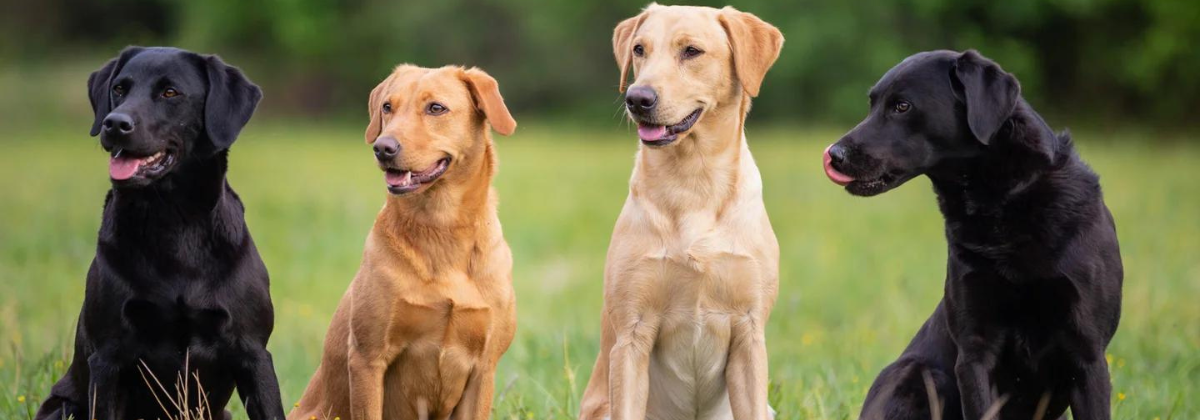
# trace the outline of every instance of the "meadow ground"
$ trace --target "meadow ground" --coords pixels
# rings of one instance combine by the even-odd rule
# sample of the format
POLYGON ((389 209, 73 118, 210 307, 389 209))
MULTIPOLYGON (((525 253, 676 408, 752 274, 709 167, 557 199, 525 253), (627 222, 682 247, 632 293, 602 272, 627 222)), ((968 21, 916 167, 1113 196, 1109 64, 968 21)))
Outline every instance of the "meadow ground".
MULTIPOLYGON (((765 200, 782 249, 781 294, 768 326, 772 403, 784 419, 854 419, 875 373, 897 356, 941 297, 945 251, 941 223, 927 179, 921 178, 885 195, 868 199, 851 197, 826 180, 818 163, 820 151, 841 132, 752 127, 748 135, 765 182, 765 200)), ((519 334, 500 364, 495 407, 496 418, 572 419, 597 351, 603 263, 612 227, 624 199, 636 143, 632 131, 592 131, 527 123, 513 137, 496 139, 501 161, 498 179, 501 219, 515 258, 514 281, 519 304, 519 334)), ((1109 350, 1114 384, 1113 408, 1117 419, 1200 419, 1200 304, 1200 142, 1145 142, 1141 135, 1078 132, 1076 138, 1086 159, 1101 173, 1107 202, 1116 217, 1126 270, 1122 324, 1109 350)), ((234 147, 230 179, 247 206, 246 218, 270 271, 277 324, 270 344, 287 407, 298 398, 317 363, 329 318, 359 264, 363 241, 386 194, 358 126, 332 127, 252 124, 234 147)), ((81 125, 6 136, 0 164, 0 419, 25 419, 65 369, 107 184, 105 154, 81 125)), ((245 418, 239 402, 232 404, 237 418, 245 418)))

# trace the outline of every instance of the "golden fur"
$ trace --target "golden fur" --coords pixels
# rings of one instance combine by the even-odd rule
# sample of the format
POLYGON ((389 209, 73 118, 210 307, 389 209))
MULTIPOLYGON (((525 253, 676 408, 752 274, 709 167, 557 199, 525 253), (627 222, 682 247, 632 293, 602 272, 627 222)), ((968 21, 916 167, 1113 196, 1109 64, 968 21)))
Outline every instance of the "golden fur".
POLYGON ((401 152, 392 163, 401 168, 428 168, 447 156, 452 163, 440 178, 404 196, 389 195, 367 239, 361 267, 337 309, 327 334, 322 362, 289 420, 340 418, 344 420, 421 419, 485 419, 489 417, 497 363, 516 333, 515 302, 511 281, 512 255, 503 237, 496 209, 496 195, 490 184, 497 164, 488 126, 503 134, 511 134, 516 125, 504 104, 495 80, 480 70, 451 67, 429 69, 402 64, 371 93, 369 104, 371 119, 364 137, 369 144, 383 136, 392 136, 401 144, 401 152), (450 108, 446 114, 434 116, 424 112, 431 100, 450 108), (393 111, 385 114, 379 110, 386 101, 393 111))
POLYGON ((752 96, 757 96, 763 77, 778 56, 784 38, 777 29, 752 15, 729 8, 720 9, 652 4, 637 16, 621 22, 614 30, 613 47, 624 87, 626 75, 632 67, 636 86, 650 86, 657 94, 656 116, 664 121, 680 121, 697 109, 703 109, 699 120, 670 145, 656 147, 642 146, 638 153, 627 199, 614 229, 606 262, 604 308, 601 324, 601 348, 581 404, 580 419, 715 419, 764 420, 771 417, 767 401, 767 360, 764 329, 778 291, 778 245, 763 204, 761 179, 742 131, 752 96), (690 45, 701 49, 704 55, 682 61, 678 52, 690 45), (644 56, 633 56, 634 44, 644 47, 644 56))

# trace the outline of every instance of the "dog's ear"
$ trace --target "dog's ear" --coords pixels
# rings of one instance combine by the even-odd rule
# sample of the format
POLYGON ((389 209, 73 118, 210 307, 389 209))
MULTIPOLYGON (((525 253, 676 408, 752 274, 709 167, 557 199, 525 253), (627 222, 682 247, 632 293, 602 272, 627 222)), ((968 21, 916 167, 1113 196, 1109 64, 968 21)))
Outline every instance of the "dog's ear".
POLYGON ((383 97, 392 79, 390 75, 373 88, 369 96, 368 104, 369 122, 364 135, 366 144, 373 144, 382 132, 382 117, 381 112, 383 97))
POLYGON ((735 73, 743 88, 752 97, 756 97, 759 93, 762 82, 768 70, 779 57, 784 39, 782 33, 775 27, 750 13, 742 12, 728 6, 722 9, 718 19, 728 36, 734 63, 735 73))
POLYGON ((95 116, 90 135, 95 136, 99 134, 102 121, 111 111, 111 83, 113 76, 117 75, 125 64, 145 48, 130 46, 121 51, 117 57, 111 60, 98 70, 90 74, 88 81, 89 100, 93 109, 95 116))
POLYGON ((1011 117, 1017 104, 1020 93, 1020 85, 1015 77, 1001 69, 998 64, 982 56, 974 50, 968 50, 957 58, 951 72, 951 85, 956 97, 965 104, 967 112, 967 122, 972 132, 981 143, 987 145, 1006 120, 1011 117))
POLYGON ((497 81, 485 72, 477 68, 472 68, 462 72, 462 77, 471 92, 476 107, 485 117, 495 131, 502 135, 508 136, 514 132, 517 124, 507 108, 500 93, 497 81))
POLYGON ((236 139, 241 130, 249 121, 262 97, 261 89, 250 81, 238 68, 228 65, 215 55, 203 56, 209 84, 204 113, 205 130, 211 142, 214 152, 229 148, 236 139))
POLYGON ((626 87, 629 70, 631 66, 633 54, 632 50, 634 46, 632 42, 634 35, 649 14, 650 10, 656 4, 651 4, 648 8, 638 15, 623 21, 615 27, 613 35, 613 49, 615 58, 620 70, 619 92, 624 92, 626 87))

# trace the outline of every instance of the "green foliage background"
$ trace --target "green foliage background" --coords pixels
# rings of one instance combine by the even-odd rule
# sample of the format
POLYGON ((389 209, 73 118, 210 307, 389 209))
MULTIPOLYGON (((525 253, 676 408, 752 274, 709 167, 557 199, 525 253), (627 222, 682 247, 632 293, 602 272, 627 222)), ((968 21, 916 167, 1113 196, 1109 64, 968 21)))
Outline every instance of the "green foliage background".
MULTIPOLYGON (((450 0, 444 1, 338 0, 146 0, 0 0, 0 58, 22 67, 41 68, 86 60, 92 68, 126 44, 168 44, 222 55, 246 69, 267 90, 266 112, 277 115, 358 116, 366 93, 398 62, 426 65, 460 64, 481 66, 498 78, 511 107, 525 115, 571 116, 584 121, 597 115, 611 116, 618 103, 610 34, 617 21, 636 14, 646 3, 642 0, 450 0)), ((734 7, 757 14, 780 28, 787 39, 781 59, 768 75, 765 92, 756 104, 755 119, 850 122, 862 115, 866 91, 882 73, 907 55, 923 50, 976 48, 1019 76, 1031 101, 1046 113, 1063 115, 1085 124, 1194 125, 1200 104, 1200 55, 1194 51, 1200 38, 1200 2, 1184 0, 916 0, 878 1, 801 0, 730 0, 734 7)), ((721 6, 728 3, 700 0, 695 4, 721 6)))

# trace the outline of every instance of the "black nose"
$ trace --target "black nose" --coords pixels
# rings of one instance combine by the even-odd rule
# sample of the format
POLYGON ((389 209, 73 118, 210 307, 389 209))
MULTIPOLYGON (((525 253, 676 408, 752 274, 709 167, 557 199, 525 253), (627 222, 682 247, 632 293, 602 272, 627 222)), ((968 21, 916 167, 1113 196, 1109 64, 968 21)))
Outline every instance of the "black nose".
POLYGON ((828 152, 831 158, 831 162, 836 164, 841 163, 846 159, 846 155, 847 151, 845 146, 844 147, 841 141, 831 146, 828 152))
POLYGON ((653 88, 646 86, 633 86, 628 89, 625 98, 627 108, 632 112, 641 114, 649 112, 653 110, 657 101, 657 95, 653 88))
POLYGON ((373 144, 373 148, 376 159, 380 161, 386 161, 395 158, 399 152, 400 146, 396 139, 390 136, 378 137, 373 144))
POLYGON ((104 131, 109 134, 114 134, 129 135, 134 129, 134 124, 132 119, 129 115, 121 113, 109 113, 103 121, 104 131))

